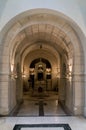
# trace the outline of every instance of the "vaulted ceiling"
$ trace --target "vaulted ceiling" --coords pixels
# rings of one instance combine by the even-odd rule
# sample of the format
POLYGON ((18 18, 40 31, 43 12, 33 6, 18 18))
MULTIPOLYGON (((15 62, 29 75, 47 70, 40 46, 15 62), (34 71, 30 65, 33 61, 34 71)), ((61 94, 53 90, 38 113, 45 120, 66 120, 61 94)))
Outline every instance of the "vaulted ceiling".
MULTIPOLYGON (((73 47, 72 45, 74 34, 75 36, 74 31, 67 21, 66 20, 61 18, 58 16, 46 13, 42 13, 38 12, 40 13, 28 15, 24 17, 20 17, 19 19, 15 20, 14 19, 12 25, 10 28, 7 33, 7 37, 5 40, 10 49, 10 57, 12 58, 11 61, 15 55, 21 55, 21 57, 23 57, 23 60, 30 52, 33 57, 35 57, 36 56, 32 54, 36 54, 32 52, 35 51, 39 52, 39 54, 41 54, 40 45, 42 45, 42 48, 43 52, 47 52, 42 54, 44 54, 44 57, 46 57, 46 54, 50 52, 50 53, 57 58, 58 53, 67 57, 72 57, 73 53, 73 47)), ((38 59, 40 57, 39 55, 38 59)))

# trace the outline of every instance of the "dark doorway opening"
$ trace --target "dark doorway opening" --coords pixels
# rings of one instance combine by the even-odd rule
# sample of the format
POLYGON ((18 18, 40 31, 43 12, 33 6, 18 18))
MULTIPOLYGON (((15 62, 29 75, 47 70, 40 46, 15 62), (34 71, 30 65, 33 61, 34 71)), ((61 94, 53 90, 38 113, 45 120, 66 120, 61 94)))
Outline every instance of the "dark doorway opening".
POLYGON ((39 81, 43 80, 43 72, 39 72, 38 75, 38 79, 39 81))

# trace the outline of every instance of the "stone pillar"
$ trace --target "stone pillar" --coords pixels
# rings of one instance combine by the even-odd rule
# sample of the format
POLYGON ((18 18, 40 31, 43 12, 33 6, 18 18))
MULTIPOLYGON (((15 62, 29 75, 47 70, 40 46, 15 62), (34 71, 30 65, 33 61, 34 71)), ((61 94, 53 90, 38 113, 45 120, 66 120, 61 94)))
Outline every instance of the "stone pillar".
POLYGON ((9 112, 9 95, 8 97, 9 89, 9 78, 8 74, 0 74, 0 115, 7 115, 9 112))
POLYGON ((12 111, 16 105, 16 80, 17 79, 13 78, 10 77, 9 91, 9 110, 12 111))
POLYGON ((83 55, 82 55, 77 52, 76 51, 76 55, 74 57, 73 74, 73 111, 74 115, 82 115, 83 114, 84 106, 84 62, 83 64, 84 59, 83 55))
POLYGON ((76 115, 82 115, 83 114, 84 100, 84 78, 82 74, 77 74, 79 75, 74 74, 73 83, 73 113, 76 115))
POLYGON ((17 103, 18 103, 22 102, 23 98, 23 81, 22 76, 20 63, 18 63, 17 66, 17 73, 16 86, 16 93, 17 103))
POLYGON ((23 98, 23 80, 21 76, 21 74, 19 74, 17 79, 16 80, 16 93, 17 103, 18 103, 22 102, 23 98))
POLYGON ((61 101, 65 101, 66 88, 66 78, 65 77, 61 77, 60 80, 59 93, 59 100, 61 101))
POLYGON ((72 77, 70 77, 67 79, 66 90, 65 103, 66 106, 68 110, 72 113, 73 99, 73 92, 72 88, 73 90, 72 85, 72 77))
POLYGON ((85 78, 84 87, 84 113, 83 113, 86 118, 86 75, 85 73, 85 77, 84 80, 85 78))
POLYGON ((52 90, 57 87, 57 67, 53 67, 52 70, 52 90))

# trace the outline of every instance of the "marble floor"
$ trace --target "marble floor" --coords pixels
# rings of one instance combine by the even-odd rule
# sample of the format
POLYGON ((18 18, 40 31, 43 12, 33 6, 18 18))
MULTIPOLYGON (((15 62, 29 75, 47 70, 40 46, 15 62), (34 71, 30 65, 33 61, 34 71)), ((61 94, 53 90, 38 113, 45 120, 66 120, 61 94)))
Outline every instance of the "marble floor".
MULTIPOLYGON (((45 116, 43 117, 8 117, 0 118, 0 130, 13 130, 13 129, 16 123, 17 124, 64 124, 66 123, 67 125, 68 123, 71 128, 71 130, 86 130, 86 119, 83 117, 79 116, 73 117, 75 116, 66 116, 62 117, 62 116, 46 117, 45 116)), ((51 128, 41 128, 37 129, 37 128, 34 130, 38 129, 36 130, 50 130, 51 128)), ((20 130, 33 130, 35 129, 29 128, 23 128, 20 130)), ((56 129, 59 130, 65 130, 62 128, 58 128, 60 129, 56 129)), ((52 130, 56 130, 54 126, 53 128, 52 126, 52 130)))
POLYGON ((17 111, 15 116, 9 117, 1 117, 0 120, 0 130, 86 130, 86 118, 85 118, 81 116, 68 116, 61 107, 58 102, 58 97, 57 92, 56 94, 52 94, 52 97, 50 96, 49 95, 44 97, 42 95, 41 97, 37 96, 35 98, 34 94, 33 96, 26 94, 24 96, 24 101, 22 105, 21 105, 19 110, 17 111), (17 129, 14 129, 14 127, 16 124, 20 124, 20 125, 24 124, 29 125, 34 124, 32 125, 40 124, 42 125, 47 124, 51 125, 60 124, 68 124, 70 127, 70 129, 66 129, 66 127, 48 127, 33 127, 17 129))
POLYGON ((51 93, 50 91, 47 96, 39 95, 41 96, 37 95, 31 95, 28 93, 24 95, 24 99, 23 103, 20 108, 21 109, 18 109, 15 115, 16 116, 22 116, 20 117, 24 116, 22 117, 27 116, 63 116, 67 115, 61 107, 58 102, 58 97, 57 93, 53 92, 51 93))

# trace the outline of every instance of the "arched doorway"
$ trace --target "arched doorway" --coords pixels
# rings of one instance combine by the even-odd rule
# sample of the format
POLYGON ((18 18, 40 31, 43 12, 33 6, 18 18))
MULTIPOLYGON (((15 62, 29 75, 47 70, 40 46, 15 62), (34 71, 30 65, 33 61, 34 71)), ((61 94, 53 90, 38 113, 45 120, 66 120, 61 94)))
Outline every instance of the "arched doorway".
MULTIPOLYGON (((32 60, 37 59, 39 54, 43 58, 49 59, 52 64, 50 66, 54 66, 52 70, 53 74, 54 73, 52 78, 53 86, 55 86, 58 77, 59 83, 59 101, 62 103, 75 115, 83 114, 83 104, 84 76, 84 66, 83 51, 80 39, 79 40, 79 35, 76 31, 74 27, 77 26, 73 21, 69 22, 69 20, 61 14, 57 12, 56 16, 56 12, 49 10, 51 11, 47 13, 46 14, 44 10, 39 10, 39 9, 35 11, 36 10, 27 11, 29 12, 27 13, 21 14, 22 18, 18 16, 17 18, 16 16, 16 22, 14 22, 14 23, 10 21, 10 26, 6 31, 1 39, 2 39, 2 50, 3 48, 2 59, 1 76, 3 77, 1 81, 2 90, 5 82, 7 92, 5 96, 5 98, 2 92, 1 99, 1 114, 7 114, 14 108, 17 103, 22 101, 22 97, 23 93, 22 88, 23 84, 22 75, 24 75, 24 61, 26 56, 29 55, 29 62, 30 64, 32 60), (3 63, 4 55, 8 60, 8 62, 5 62, 5 68, 3 64, 3 63), (42 43, 44 49, 40 50, 40 43, 42 43), (4 76, 6 76, 6 82, 3 81, 4 76), (2 102, 6 102, 4 106, 2 102), (6 55, 5 54, 5 50, 7 52, 6 55), (77 92, 78 89, 78 94, 77 92)), ((27 66, 25 69, 27 70, 27 66)))
POLYGON ((51 65, 48 60, 47 60, 43 58, 39 58, 34 60, 33 60, 30 65, 30 69, 29 67, 30 71, 30 73, 29 77, 32 81, 32 88, 35 89, 39 90, 39 86, 40 87, 44 90, 48 90, 50 88, 51 89, 52 84, 51 86, 51 69, 52 71, 51 65), (50 85, 47 84, 49 84, 50 82, 50 85))

